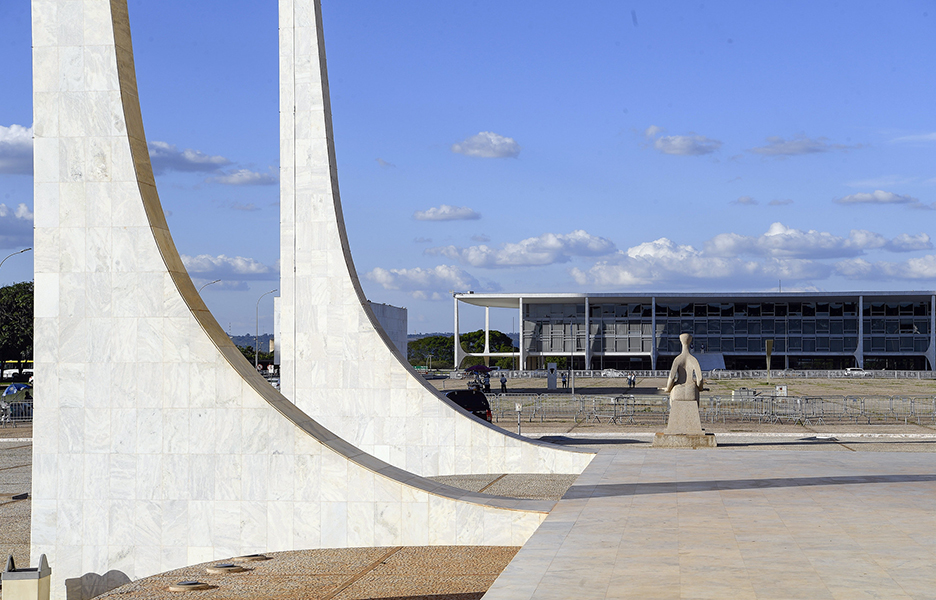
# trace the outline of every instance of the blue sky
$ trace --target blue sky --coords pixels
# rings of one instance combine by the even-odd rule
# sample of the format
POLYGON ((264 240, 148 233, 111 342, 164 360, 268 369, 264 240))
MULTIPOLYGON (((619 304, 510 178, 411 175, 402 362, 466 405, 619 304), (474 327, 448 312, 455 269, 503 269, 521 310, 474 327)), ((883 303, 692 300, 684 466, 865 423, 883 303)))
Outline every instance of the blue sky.
MULTIPOLYGON (((451 331, 453 291, 564 292, 760 291, 783 290, 936 290, 936 251, 932 238, 936 206, 936 2, 587 2, 576 6, 554 1, 400 2, 324 0, 323 12, 342 202, 355 263, 369 299, 408 307, 410 332, 451 331)), ((221 278, 202 293, 222 326, 236 335, 254 331, 257 298, 278 285, 278 132, 276 3, 238 0, 129 0, 138 80, 146 129, 170 226, 197 286, 221 278)), ((31 245, 31 95, 29 2, 0 2, 0 59, 5 75, 0 93, 0 254, 31 245)), ((10 258, 0 271, 0 284, 32 278, 29 254, 10 258)), ((466 309, 461 329, 480 327, 482 312, 466 309)), ((263 299, 261 331, 272 330, 272 302, 263 299)), ((494 326, 510 330, 513 311, 494 311, 494 326)))

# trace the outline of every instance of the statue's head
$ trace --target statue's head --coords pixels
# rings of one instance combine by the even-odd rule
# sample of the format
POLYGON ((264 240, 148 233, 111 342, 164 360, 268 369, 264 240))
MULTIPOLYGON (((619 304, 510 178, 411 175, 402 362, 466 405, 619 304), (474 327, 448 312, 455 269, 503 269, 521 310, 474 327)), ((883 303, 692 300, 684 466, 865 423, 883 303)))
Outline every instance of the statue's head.
POLYGON ((682 333, 679 337, 680 340, 683 346, 687 346, 691 343, 692 339, 692 335, 688 333, 682 333))

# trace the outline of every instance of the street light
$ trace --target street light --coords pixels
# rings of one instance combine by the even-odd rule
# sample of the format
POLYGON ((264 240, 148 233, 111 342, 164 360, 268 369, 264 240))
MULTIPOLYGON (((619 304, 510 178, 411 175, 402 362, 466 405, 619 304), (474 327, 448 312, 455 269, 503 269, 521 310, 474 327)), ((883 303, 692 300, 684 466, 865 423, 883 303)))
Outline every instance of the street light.
POLYGON ((256 324, 255 347, 255 369, 259 368, 258 367, 258 349, 259 327, 259 304, 263 297, 270 294, 274 293, 278 291, 278 289, 274 289, 263 294, 258 299, 256 309, 256 324))
POLYGON ((215 280, 207 283, 201 286, 198 291, 200 293, 206 287, 216 283, 221 282, 220 278, 215 280))
POLYGON ((428 357, 428 364, 427 371, 431 371, 431 360, 433 356, 432 352, 427 355, 428 357))
POLYGON ((33 248, 29 247, 12 253, 7 256, 1 261, 0 262, 0 267, 2 267, 3 263, 12 256, 33 250, 31 249, 33 248))

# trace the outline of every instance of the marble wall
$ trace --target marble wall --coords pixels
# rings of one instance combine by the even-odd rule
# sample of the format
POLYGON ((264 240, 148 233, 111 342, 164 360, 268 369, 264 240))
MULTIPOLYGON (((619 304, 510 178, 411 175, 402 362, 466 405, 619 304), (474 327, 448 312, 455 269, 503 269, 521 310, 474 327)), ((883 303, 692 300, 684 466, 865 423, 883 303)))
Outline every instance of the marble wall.
POLYGON ((341 210, 329 96, 320 0, 280 0, 281 273, 278 338, 282 392, 302 409, 358 447, 394 465, 425 476, 465 473, 581 473, 593 456, 526 439, 472 417, 442 396, 410 367, 404 354, 396 350, 376 319, 364 295, 351 256, 341 210))
MULTIPOLYGON (((64 597, 64 580, 117 569, 133 579, 197 562, 256 552, 321 547, 421 544, 522 544, 542 520, 552 503, 493 498, 434 484, 364 453, 319 424, 266 383, 243 358, 201 301, 174 247, 156 191, 138 101, 126 0, 32 0, 35 148, 35 396, 31 541, 33 564, 46 553, 53 569, 53 597, 64 597)), ((376 349, 355 344, 339 351, 360 361, 376 349)))

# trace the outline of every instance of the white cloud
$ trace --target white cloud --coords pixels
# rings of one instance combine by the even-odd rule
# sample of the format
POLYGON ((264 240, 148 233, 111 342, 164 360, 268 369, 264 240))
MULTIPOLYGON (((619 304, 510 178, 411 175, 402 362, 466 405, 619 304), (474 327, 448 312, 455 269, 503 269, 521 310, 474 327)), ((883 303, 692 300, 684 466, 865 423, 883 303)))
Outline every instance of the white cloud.
POLYGON ((396 165, 377 157, 376 162, 377 162, 379 166, 386 168, 392 168, 396 167, 396 165))
POLYGON ((653 138, 664 131, 663 128, 654 125, 650 125, 642 134, 647 138, 653 138))
POLYGON ((0 204, 0 248, 19 248, 33 245, 33 225, 34 217, 33 213, 26 204, 20 203, 14 210, 5 204, 0 204))
POLYGON ((756 205, 758 204, 757 200, 750 196, 741 196, 736 200, 732 202, 733 204, 744 205, 756 205))
POLYGON ((798 136, 788 140, 777 136, 767 138, 767 145, 749 149, 749 152, 763 155, 780 157, 820 153, 832 151, 844 151, 861 148, 861 145, 829 144, 827 138, 822 137, 813 139, 803 136, 798 136))
POLYGON ((722 257, 759 256, 778 258, 796 258, 823 259, 859 256, 870 250, 880 249, 898 252, 927 249, 932 247, 929 236, 924 233, 914 236, 902 234, 892 240, 888 240, 882 235, 865 230, 852 230, 847 237, 837 236, 831 233, 812 230, 805 231, 787 227, 777 221, 769 227, 768 231, 759 236, 749 236, 733 233, 719 234, 704 244, 706 255, 722 257))
POLYGON ((607 260, 599 262, 586 271, 577 268, 569 271, 579 285, 593 285, 601 287, 644 287, 648 286, 678 288, 724 286, 726 282, 742 281, 750 287, 759 287, 780 278, 792 281, 826 277, 831 271, 831 267, 810 260, 794 259, 770 259, 760 262, 707 255, 689 245, 679 245, 666 238, 637 245, 607 260))
POLYGON ((32 174, 33 158, 33 129, 14 124, 9 127, 0 126, 0 174, 21 174, 28 175, 32 174))
POLYGON ((481 214, 468 207, 457 207, 443 204, 438 207, 433 207, 424 211, 418 211, 413 214, 414 218, 418 220, 431 221, 458 220, 476 220, 481 218, 481 214))
POLYGON ((933 248, 930 236, 925 233, 921 233, 915 236, 907 234, 901 234, 894 238, 889 244, 888 249, 895 252, 906 252, 922 250, 927 250, 933 248))
POLYGON ((491 132, 479 132, 479 133, 451 146, 452 152, 483 158, 496 158, 515 157, 519 155, 521 147, 514 139, 491 132))
POLYGON ((220 156, 211 156, 200 151, 191 149, 179 150, 176 146, 160 141, 151 141, 148 145, 152 167, 155 174, 160 174, 170 171, 193 172, 214 172, 231 163, 227 158, 220 156))
POLYGON ((655 140, 654 147, 662 153, 674 155, 703 155, 713 153, 721 147, 722 142, 717 140, 698 135, 672 136, 664 136, 655 140))
POLYGON ((181 256, 184 265, 191 276, 209 280, 218 279, 225 281, 260 280, 275 280, 279 277, 278 269, 263 264, 251 258, 237 256, 231 257, 224 255, 214 256, 203 254, 192 257, 187 255, 181 256))
POLYGON ((472 241, 480 243, 485 243, 491 241, 490 237, 484 234, 475 234, 470 237, 472 241))
POLYGON ((881 190, 877 190, 870 193, 859 193, 842 197, 835 200, 836 203, 843 204, 881 204, 885 205, 894 204, 901 204, 912 208, 931 209, 936 208, 936 203, 931 205, 923 203, 919 199, 906 195, 899 195, 894 193, 881 190))
POLYGON ((930 133, 918 134, 898 137, 890 141, 899 143, 902 142, 936 142, 936 132, 932 132, 930 133))
POLYGON ((615 251, 615 245, 608 239, 591 235, 580 229, 567 234, 559 234, 547 233, 540 236, 523 240, 517 243, 506 243, 497 248, 481 245, 464 248, 453 246, 426 249, 426 254, 444 256, 470 266, 484 268, 495 268, 540 266, 568 262, 574 256, 600 256, 607 255, 615 251))
POLYGON ((376 268, 364 275, 369 279, 381 285, 385 289, 407 291, 416 299, 443 299, 448 292, 455 291, 482 290, 493 291, 498 288, 494 285, 483 286, 476 278, 457 266, 439 265, 431 268, 391 269, 376 268))
POLYGON ((936 255, 927 255, 922 257, 913 258, 900 262, 889 262, 881 261, 873 263, 859 258, 838 262, 835 267, 837 273, 849 279, 856 280, 914 280, 936 280, 936 255))
POLYGON ((207 181, 229 185, 273 185, 277 183, 278 179, 274 173, 263 173, 252 171, 248 169, 238 169, 233 171, 225 173, 216 177, 209 178, 207 181))
POLYGON ((777 199, 769 201, 768 206, 783 206, 792 204, 795 202, 791 199, 777 199))

